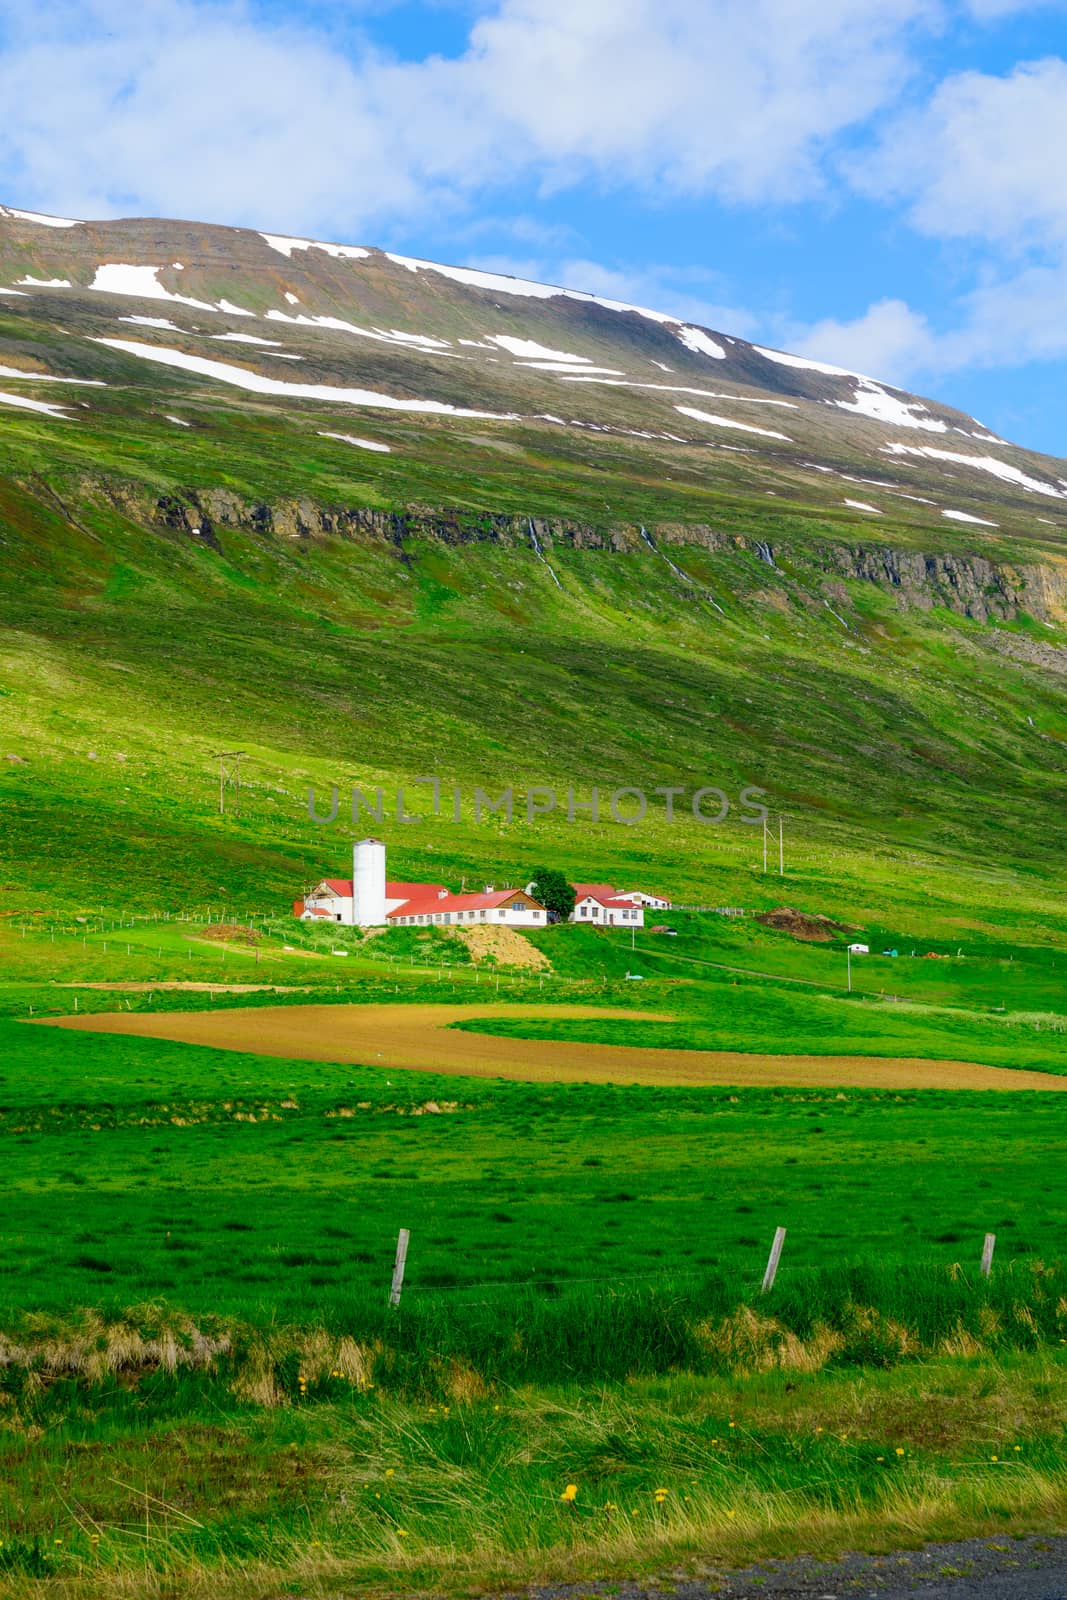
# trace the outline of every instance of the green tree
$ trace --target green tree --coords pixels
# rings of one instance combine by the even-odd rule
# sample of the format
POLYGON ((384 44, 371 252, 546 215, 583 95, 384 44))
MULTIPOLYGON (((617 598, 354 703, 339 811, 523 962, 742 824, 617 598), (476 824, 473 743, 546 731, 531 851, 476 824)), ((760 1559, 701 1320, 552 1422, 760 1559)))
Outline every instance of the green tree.
POLYGON ((538 867, 533 873, 531 883, 531 893, 545 907, 551 921, 565 921, 573 911, 576 898, 575 889, 560 870, 538 867))

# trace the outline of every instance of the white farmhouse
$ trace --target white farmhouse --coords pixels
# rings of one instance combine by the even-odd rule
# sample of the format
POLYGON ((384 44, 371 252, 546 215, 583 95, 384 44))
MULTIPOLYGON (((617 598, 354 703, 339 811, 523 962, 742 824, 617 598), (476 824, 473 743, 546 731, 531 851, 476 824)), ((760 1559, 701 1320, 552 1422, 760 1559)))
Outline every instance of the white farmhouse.
POLYGON ((516 927, 544 927, 548 925, 548 917, 544 907, 522 889, 495 890, 490 886, 480 893, 444 896, 426 900, 412 899, 389 914, 389 925, 448 924, 472 925, 476 923, 516 927))
POLYGON ((668 897, 642 890, 620 891, 605 883, 575 884, 576 901, 575 908, 570 920, 576 923, 605 927, 621 926, 627 928, 644 927, 644 909, 669 910, 672 904, 668 897))
POLYGON ((635 902, 649 909, 668 910, 672 908, 671 900, 663 896, 640 890, 632 891, 617 891, 617 897, 635 902))
POLYGON ((622 926, 629 928, 644 927, 644 907, 634 899, 601 893, 585 892, 576 901, 574 910, 569 920, 576 923, 606 927, 622 926))
POLYGON ((534 897, 520 889, 497 890, 489 885, 481 894, 453 895, 443 884, 387 881, 384 842, 368 837, 353 845, 353 876, 350 880, 324 879, 294 909, 303 920, 322 919, 353 927, 484 923, 496 926, 543 927, 549 922, 546 911, 534 897))

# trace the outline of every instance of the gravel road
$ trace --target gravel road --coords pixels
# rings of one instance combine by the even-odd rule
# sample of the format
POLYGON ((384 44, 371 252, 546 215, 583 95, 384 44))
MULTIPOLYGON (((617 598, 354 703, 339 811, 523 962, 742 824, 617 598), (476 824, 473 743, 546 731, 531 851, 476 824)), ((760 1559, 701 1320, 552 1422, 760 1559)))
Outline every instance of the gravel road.
POLYGON ((832 1561, 795 1560, 762 1562, 738 1572, 712 1571, 697 1579, 677 1571, 639 1582, 616 1580, 575 1585, 535 1586, 509 1595, 501 1600, 667 1600, 790 1600, 904 1600, 917 1595, 922 1600, 1067 1600, 1067 1536, 1004 1537, 928 1545, 917 1551, 884 1556, 851 1555, 832 1561))

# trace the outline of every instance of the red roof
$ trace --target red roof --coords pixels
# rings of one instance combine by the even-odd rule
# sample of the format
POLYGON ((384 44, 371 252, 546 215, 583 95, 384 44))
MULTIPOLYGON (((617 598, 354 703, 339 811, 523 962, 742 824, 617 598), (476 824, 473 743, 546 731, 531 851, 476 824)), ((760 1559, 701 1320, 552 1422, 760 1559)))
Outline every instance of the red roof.
POLYGON ((581 900, 589 896, 601 900, 612 897, 616 892, 612 885, 603 883, 590 883, 586 884, 574 884, 576 900, 581 900))
MULTIPOLYGON (((445 885, 421 883, 391 882, 387 881, 385 885, 386 899, 408 900, 417 897, 422 898, 448 892, 445 885)), ((337 879, 329 878, 322 881, 335 893, 344 898, 351 898, 353 893, 353 879, 337 879)))
POLYGON ((523 890, 512 888, 488 893, 457 895, 448 894, 444 899, 435 897, 409 901, 388 914, 390 919, 408 916, 497 908, 504 904, 516 895, 520 895, 537 909, 544 908, 523 890))

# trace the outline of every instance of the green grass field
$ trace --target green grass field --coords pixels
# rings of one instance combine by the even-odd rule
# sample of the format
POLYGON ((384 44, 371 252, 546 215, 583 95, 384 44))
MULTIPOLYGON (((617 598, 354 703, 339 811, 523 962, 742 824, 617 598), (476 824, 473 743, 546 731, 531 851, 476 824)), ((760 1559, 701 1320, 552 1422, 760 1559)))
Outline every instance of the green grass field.
POLYGON ((27 1018, 72 1009, 192 1009, 330 1000, 431 1001, 490 992, 665 1010, 677 1023, 479 1022, 529 1036, 615 1038, 709 1047, 956 1056, 1059 1074, 1065 1069, 1059 950, 981 933, 960 955, 884 930, 905 955, 854 963, 857 993, 843 990, 842 941, 806 946, 748 920, 679 915, 673 941, 560 928, 535 937, 554 963, 549 976, 474 967, 452 938, 400 930, 364 941, 351 932, 266 922, 255 946, 214 943, 203 919, 115 926, 60 916, 6 928, 0 1008, 0 1126, 6 1183, 0 1273, 0 1591, 22 1596, 58 1579, 69 1594, 385 1594, 420 1587, 468 1593, 541 1575, 585 1576, 744 1560, 771 1551, 890 1547, 919 1537, 1055 1527, 1067 1502, 1058 1410, 1063 1389, 1065 1203, 1053 1183, 1065 1111, 1055 1094, 693 1089, 510 1083, 308 1062, 33 1025, 27 1018), (398 1228, 412 1232, 401 1310, 386 1306, 398 1228), (259 994, 89 986, 181 982, 262 984, 259 994), (775 1290, 758 1293, 774 1227, 789 1230, 775 1290), (994 1275, 987 1286, 977 1267, 984 1233, 997 1233, 994 1275), (619 980, 637 961, 647 974, 640 987, 619 980))
MULTIPOLYGON (((1063 1099, 1050 1093, 734 1089, 508 1082, 314 1062, 32 1025, 68 1013, 490 998, 630 1006, 674 1021, 482 1019, 476 1029, 537 1040, 970 1062, 1060 1076, 1067 1068, 1067 881, 1061 845, 1067 766, 1063 615, 978 621, 943 588, 911 592, 857 575, 883 560, 834 495, 779 463, 679 449, 677 463, 628 440, 515 438, 511 452, 471 444, 453 425, 376 419, 396 450, 355 478, 350 451, 256 408, 180 389, 198 419, 180 453, 151 405, 134 425, 121 359, 88 347, 110 385, 66 434, 23 415, 5 421, 0 529, 0 1595, 129 1600, 478 1592, 548 1576, 624 1575, 780 1553, 1062 1525, 1066 1502, 1063 1099), (391 877, 523 884, 539 863, 747 916, 671 912, 676 939, 559 928, 532 937, 551 963, 543 973, 475 962, 455 940, 397 929, 375 938, 295 924, 287 908, 312 882, 350 871, 352 785, 383 790, 391 877), (784 820, 785 871, 738 816, 708 827, 655 801, 639 827, 565 816, 566 790, 753 785, 784 820), (318 512, 451 506, 440 537, 290 531, 304 502, 318 512), (560 591, 519 535, 497 538, 484 510, 580 519, 589 536, 555 544, 560 591), (784 904, 856 927, 815 945, 768 930, 750 914, 784 904), (629 534, 612 548, 619 520, 702 528, 708 538, 670 546, 686 578, 629 534), (396 788, 425 813, 428 775, 462 788, 460 820, 396 821, 396 788), (272 512, 192 533, 208 488, 272 512), (217 751, 245 750, 241 815, 219 813, 217 751), (471 793, 511 784, 518 816, 474 819, 471 793), (385 1305, 399 1228, 412 1235, 401 1310, 385 1305), (550 783, 562 798, 552 815, 523 820, 525 790, 550 783), (775 1291, 758 1292, 775 1227, 789 1230, 775 1291), (984 1233, 998 1236, 992 1281, 977 1273, 984 1233), (218 919, 252 923, 254 937, 218 942, 218 919), (337 785, 337 821, 310 820, 308 788, 324 812, 337 785), (849 937, 871 945, 847 986, 849 937)), ((1059 559, 1014 502, 984 552, 1017 566, 1059 559)), ((931 533, 909 510, 879 529, 888 551, 922 553, 931 533)), ((971 560, 974 536, 945 525, 944 559, 971 560)))

